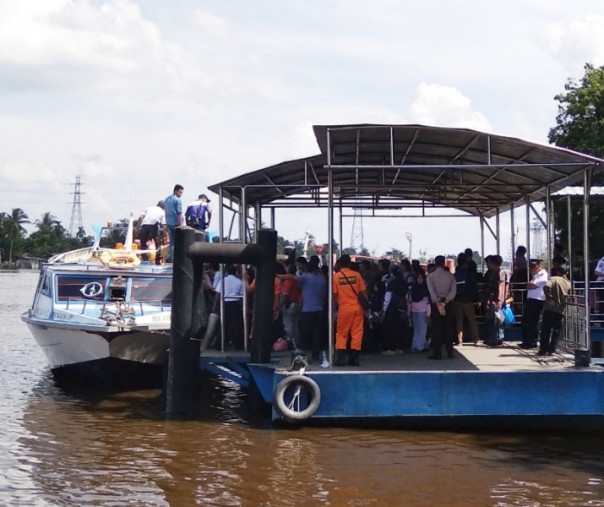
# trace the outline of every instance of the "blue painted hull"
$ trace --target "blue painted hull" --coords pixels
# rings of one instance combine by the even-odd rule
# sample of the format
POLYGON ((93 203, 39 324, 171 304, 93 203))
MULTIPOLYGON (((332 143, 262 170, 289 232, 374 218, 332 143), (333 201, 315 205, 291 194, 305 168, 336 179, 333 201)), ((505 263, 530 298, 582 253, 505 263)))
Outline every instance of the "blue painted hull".
MULTIPOLYGON (((560 371, 493 372, 475 371, 357 371, 350 368, 335 371, 307 371, 306 375, 318 384, 321 394, 321 402, 311 420, 362 420, 392 418, 492 418, 580 418, 604 417, 604 368, 591 367, 586 369, 572 368, 560 371)), ((251 374, 266 402, 273 404, 272 395, 276 386, 287 374, 266 365, 249 365, 251 374)), ((273 421, 281 417, 273 408, 273 421)))

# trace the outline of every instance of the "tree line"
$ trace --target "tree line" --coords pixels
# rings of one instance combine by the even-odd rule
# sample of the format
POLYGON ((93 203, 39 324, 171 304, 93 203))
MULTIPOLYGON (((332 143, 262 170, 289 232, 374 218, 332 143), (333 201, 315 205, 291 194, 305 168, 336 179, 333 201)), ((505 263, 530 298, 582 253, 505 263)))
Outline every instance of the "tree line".
POLYGON ((9 212, 0 212, 0 262, 8 261, 10 265, 16 257, 26 254, 33 257, 46 259, 55 254, 92 245, 94 237, 86 235, 85 230, 80 228, 75 236, 70 235, 57 218, 50 212, 43 213, 40 219, 34 220, 35 230, 28 236, 25 225, 32 223, 24 210, 20 208, 14 208, 9 212))

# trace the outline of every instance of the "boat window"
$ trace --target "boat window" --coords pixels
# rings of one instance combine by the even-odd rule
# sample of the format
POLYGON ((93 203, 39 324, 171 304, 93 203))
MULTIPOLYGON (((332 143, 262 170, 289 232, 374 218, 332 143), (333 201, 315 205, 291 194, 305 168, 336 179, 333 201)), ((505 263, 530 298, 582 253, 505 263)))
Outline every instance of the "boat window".
POLYGON ((143 302, 156 302, 169 303, 172 298, 172 279, 169 277, 164 277, 160 278, 133 278, 132 281, 130 298, 132 302, 136 301, 143 302))
POLYGON ((105 297, 106 277, 90 275, 85 276, 79 275, 68 275, 58 275, 57 280, 57 301, 64 301, 76 299, 98 301, 103 301, 105 297))
POLYGON ((126 226, 122 227, 114 226, 112 227, 106 227, 102 228, 99 238, 99 246, 102 248, 116 248, 116 244, 120 244, 124 245, 126 240, 127 230, 128 230, 126 226))
POLYGON ((36 292, 39 293, 47 295, 49 294, 49 288, 50 290, 49 281, 50 276, 45 268, 43 268, 40 274, 40 277, 38 281, 38 286, 36 292))

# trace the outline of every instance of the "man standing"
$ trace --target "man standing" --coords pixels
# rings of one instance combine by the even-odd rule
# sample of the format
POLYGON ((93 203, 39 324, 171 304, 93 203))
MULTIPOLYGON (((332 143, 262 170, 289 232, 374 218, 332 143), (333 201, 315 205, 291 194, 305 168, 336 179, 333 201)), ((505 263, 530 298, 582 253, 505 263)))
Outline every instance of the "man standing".
MULTIPOLYGON (((160 244, 159 237, 159 232, 165 223, 164 201, 160 200, 155 206, 151 206, 145 209, 139 218, 140 237, 141 247, 144 250, 151 250, 159 248, 160 244)), ((142 255, 143 260, 149 260, 149 256, 147 253, 142 255)), ((160 261, 159 256, 155 255, 155 263, 159 265, 160 261)))
POLYGON ((190 226, 199 230, 204 231, 209 227, 212 214, 212 210, 210 206, 210 201, 206 194, 200 194, 197 200, 188 205, 185 213, 186 223, 190 226))
POLYGON ((504 339, 504 322, 502 321, 500 312, 506 302, 507 292, 507 286, 506 275, 502 267, 502 259, 500 255, 490 255, 485 258, 488 269, 484 278, 485 285, 484 290, 484 304, 485 326, 485 344, 490 347, 495 347, 501 345, 504 339))
POLYGON ((471 271, 468 266, 468 259, 466 253, 460 253, 457 258, 457 267, 454 275, 456 282, 456 294, 453 307, 454 311, 456 327, 456 344, 462 345, 464 336, 464 318, 467 319, 471 341, 476 345, 479 340, 478 328, 476 320, 476 309, 475 304, 478 300, 478 287, 476 281, 476 273, 471 271))
POLYGON ((439 360, 442 359, 442 346, 444 342, 448 358, 454 359, 453 346, 453 307, 452 302, 456 295, 456 281, 454 276, 449 272, 445 270, 445 257, 440 255, 435 258, 435 270, 427 276, 427 284, 431 299, 432 350, 432 354, 427 358, 439 360))
POLYGON ((224 278, 224 282, 218 285, 216 289, 219 295, 222 289, 222 285, 224 285, 224 324, 224 338, 225 350, 240 350, 244 348, 243 296, 243 281, 237 275, 237 268, 233 265, 227 265, 226 270, 227 275, 224 278))
POLYGON ((531 259, 529 263, 530 279, 527 285, 527 296, 522 319, 522 332, 523 338, 522 342, 519 346, 524 349, 528 349, 536 347, 538 336, 538 326, 545 299, 544 287, 548 280, 548 275, 546 271, 543 267, 540 259, 531 259))
POLYGON ((571 292, 571 284, 567 277, 567 269, 563 266, 552 267, 550 279, 546 283, 544 287, 544 293, 546 297, 543 309, 542 323, 539 356, 555 354, 559 338, 564 310, 566 303, 566 296, 571 292))
POLYGON ((362 346, 365 312, 359 301, 359 295, 366 297, 366 287, 361 274, 350 269, 351 260, 349 255, 345 254, 339 259, 340 270, 333 275, 333 286, 334 302, 337 303, 338 311, 336 335, 336 355, 334 363, 337 367, 346 365, 359 366, 359 356, 362 346), (345 364, 345 356, 349 335, 351 336, 350 351, 347 362, 345 364))
POLYGON ((166 225, 169 237, 169 249, 168 262, 173 262, 175 228, 184 225, 184 219, 182 207, 182 202, 181 198, 184 191, 184 187, 178 184, 174 188, 173 193, 164 200, 166 225))

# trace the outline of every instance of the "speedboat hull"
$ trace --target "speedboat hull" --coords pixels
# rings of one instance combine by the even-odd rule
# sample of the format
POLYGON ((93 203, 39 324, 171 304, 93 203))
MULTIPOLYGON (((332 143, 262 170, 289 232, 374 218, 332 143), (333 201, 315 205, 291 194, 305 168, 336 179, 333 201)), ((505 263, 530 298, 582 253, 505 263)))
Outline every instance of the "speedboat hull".
POLYGON ((36 342, 43 352, 51 369, 55 369, 81 363, 110 358, 118 360, 153 365, 162 365, 169 342, 169 333, 165 331, 133 330, 120 330, 83 328, 59 324, 34 318, 25 313, 22 318, 27 324, 36 342))

